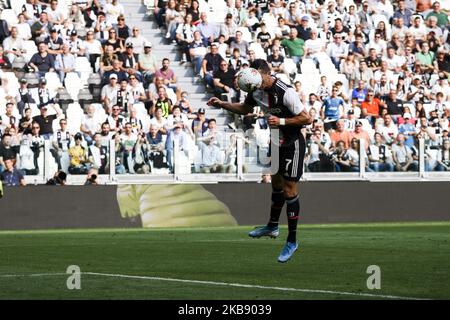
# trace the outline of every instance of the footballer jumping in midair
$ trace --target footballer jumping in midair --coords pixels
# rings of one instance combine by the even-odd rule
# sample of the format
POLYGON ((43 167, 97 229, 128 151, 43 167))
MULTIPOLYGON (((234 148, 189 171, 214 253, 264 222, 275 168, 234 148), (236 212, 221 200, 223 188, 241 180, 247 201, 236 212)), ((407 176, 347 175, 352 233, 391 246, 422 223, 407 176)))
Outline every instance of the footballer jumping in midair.
MULTIPOLYGON (((278 221, 283 207, 286 201, 287 207, 288 229, 289 231, 287 241, 278 258, 278 262, 287 262, 298 248, 296 235, 300 204, 297 183, 303 174, 303 162, 306 148, 305 139, 301 131, 302 127, 313 122, 294 89, 272 75, 269 66, 265 60, 257 59, 252 63, 251 68, 240 71, 248 77, 257 70, 261 76, 261 80, 255 91, 250 91, 243 103, 229 103, 214 97, 208 101, 208 105, 222 108, 238 114, 245 115, 253 112, 253 107, 258 106, 268 115, 268 122, 271 128, 278 128, 280 133, 279 150, 278 172, 272 176, 272 202, 269 223, 265 226, 259 227, 249 233, 251 237, 258 238, 264 236, 275 237, 279 235, 278 221)), ((238 85, 242 90, 244 86, 238 85)))

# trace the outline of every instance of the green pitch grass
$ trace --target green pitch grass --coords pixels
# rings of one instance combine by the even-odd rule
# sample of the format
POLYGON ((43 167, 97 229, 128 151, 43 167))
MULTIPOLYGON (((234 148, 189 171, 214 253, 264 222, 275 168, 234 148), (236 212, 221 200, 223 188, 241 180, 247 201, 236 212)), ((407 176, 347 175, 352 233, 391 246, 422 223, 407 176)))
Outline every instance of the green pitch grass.
POLYGON ((107 230, 84 230, 9 232, 0 232, 0 299, 242 299, 370 299, 391 296, 419 298, 450 299, 450 223, 407 223, 401 224, 303 225, 299 230, 300 249, 287 264, 281 264, 276 261, 286 236, 287 229, 282 227, 280 239, 250 239, 247 234, 251 227, 201 229, 107 230), (368 265, 378 265, 381 269, 381 290, 369 290, 365 284, 369 276, 366 272, 368 265), (78 265, 81 269, 81 290, 68 290, 66 270, 69 265, 78 265), (285 291, 266 287, 325 290, 330 292, 285 291), (212 283, 167 281, 167 278, 207 281, 212 283), (245 287, 231 287, 222 283, 237 283, 251 286, 245 287), (380 295, 376 297, 356 295, 359 293, 380 295), (134 278, 122 276, 143 276, 134 278))

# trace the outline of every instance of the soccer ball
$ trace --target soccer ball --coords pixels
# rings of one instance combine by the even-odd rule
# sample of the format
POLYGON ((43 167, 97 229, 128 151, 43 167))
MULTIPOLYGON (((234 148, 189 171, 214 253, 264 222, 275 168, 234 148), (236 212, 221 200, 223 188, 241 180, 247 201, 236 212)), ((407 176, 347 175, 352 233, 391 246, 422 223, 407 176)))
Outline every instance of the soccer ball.
POLYGON ((238 73, 237 78, 237 83, 238 85, 241 90, 246 92, 250 92, 254 91, 260 87, 262 82, 262 78, 260 74, 256 69, 252 68, 246 68, 244 69, 238 73))

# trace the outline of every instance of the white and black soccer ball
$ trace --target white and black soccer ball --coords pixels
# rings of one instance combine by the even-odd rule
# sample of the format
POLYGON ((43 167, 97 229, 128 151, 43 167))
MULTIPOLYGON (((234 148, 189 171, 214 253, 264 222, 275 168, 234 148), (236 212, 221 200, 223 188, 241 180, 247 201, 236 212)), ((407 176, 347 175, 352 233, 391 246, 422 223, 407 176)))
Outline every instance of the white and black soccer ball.
POLYGON ((236 77, 237 79, 237 84, 241 90, 249 93, 254 91, 260 87, 262 82, 262 78, 261 75, 256 69, 252 68, 245 68, 238 73, 236 77))

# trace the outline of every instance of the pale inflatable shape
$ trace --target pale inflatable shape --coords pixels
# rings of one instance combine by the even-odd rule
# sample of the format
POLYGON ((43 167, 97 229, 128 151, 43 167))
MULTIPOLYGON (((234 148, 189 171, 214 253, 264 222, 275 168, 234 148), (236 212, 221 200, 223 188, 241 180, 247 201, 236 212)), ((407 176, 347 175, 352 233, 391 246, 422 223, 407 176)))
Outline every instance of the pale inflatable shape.
POLYGON ((119 185, 117 189, 117 198, 122 218, 141 216, 142 224, 144 228, 158 227, 207 227, 230 226, 237 225, 236 219, 232 216, 228 207, 200 185, 190 185, 179 184, 175 185, 119 185))
POLYGON ((252 92, 259 88, 261 86, 262 80, 261 74, 255 69, 253 68, 245 68, 237 74, 236 79, 237 77, 237 83, 240 89, 246 92, 252 92))

